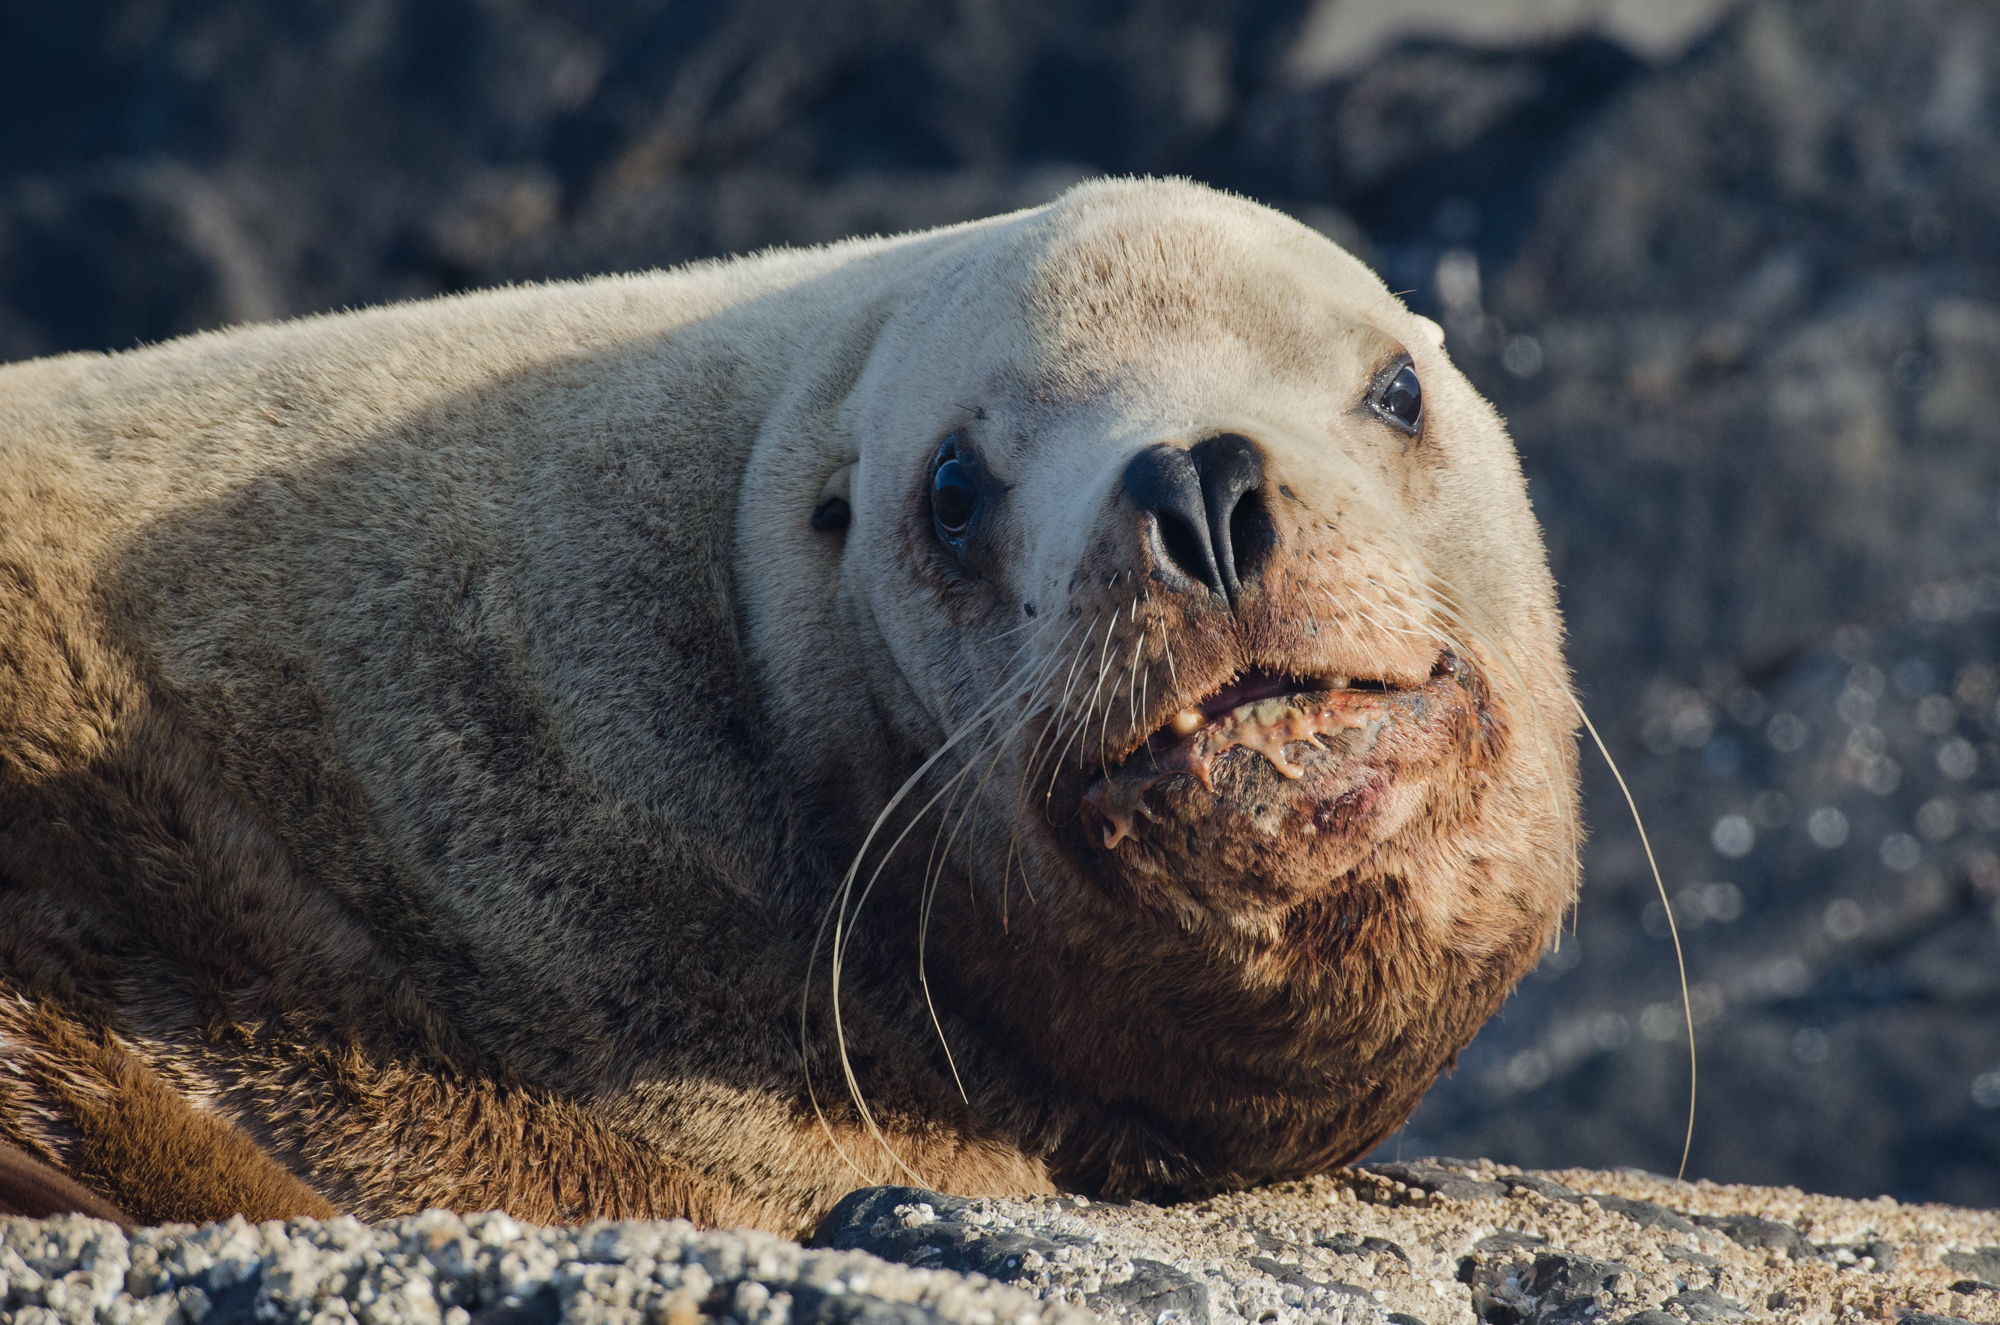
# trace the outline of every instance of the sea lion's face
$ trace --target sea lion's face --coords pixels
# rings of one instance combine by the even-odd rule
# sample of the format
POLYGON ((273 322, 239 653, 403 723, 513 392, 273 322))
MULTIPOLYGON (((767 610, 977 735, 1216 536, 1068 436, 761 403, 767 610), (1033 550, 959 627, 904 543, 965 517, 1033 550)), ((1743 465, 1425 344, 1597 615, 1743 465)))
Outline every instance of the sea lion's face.
POLYGON ((938 796, 892 862, 907 909, 930 893, 927 978, 961 1020, 1020 1052, 1045 1081, 1106 1110, 1058 1159, 1072 1181, 1118 1190, 1169 1190, 1301 1172, 1345 1160, 1397 1125, 1552 934, 1575 883, 1572 717, 1550 581, 1513 452, 1496 417, 1445 358, 1435 326, 1408 314, 1364 268, 1315 234, 1251 205, 1175 187, 1132 185, 1074 198, 1005 239, 963 295, 906 327, 892 320, 851 402, 860 445, 843 577, 854 611, 893 664, 876 697, 916 749, 940 753, 889 825, 938 796), (916 360, 930 385, 907 389, 916 360))

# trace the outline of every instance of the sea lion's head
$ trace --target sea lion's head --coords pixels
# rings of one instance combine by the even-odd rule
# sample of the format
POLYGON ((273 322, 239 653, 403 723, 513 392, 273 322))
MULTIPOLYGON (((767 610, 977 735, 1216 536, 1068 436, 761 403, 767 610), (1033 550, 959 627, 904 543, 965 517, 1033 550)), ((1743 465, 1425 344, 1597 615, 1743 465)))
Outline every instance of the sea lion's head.
POLYGON ((1107 1192, 1174 1192, 1295 1175, 1347 1161, 1393 1130, 1535 959, 1573 895, 1578 867, 1573 718, 1551 580, 1515 455, 1498 417, 1447 359, 1437 326, 1408 312, 1363 265, 1314 232, 1262 207, 1185 184, 1123 181, 1082 187, 1047 209, 965 230, 904 261, 914 273, 877 310, 842 393, 825 404, 832 476, 787 517, 817 516, 825 610, 797 596, 752 631, 815 654, 774 667, 787 740, 811 762, 861 886, 887 861, 873 896, 887 934, 925 932, 924 974, 975 1101, 1000 1126, 1048 1148, 1059 1179, 1107 1192))

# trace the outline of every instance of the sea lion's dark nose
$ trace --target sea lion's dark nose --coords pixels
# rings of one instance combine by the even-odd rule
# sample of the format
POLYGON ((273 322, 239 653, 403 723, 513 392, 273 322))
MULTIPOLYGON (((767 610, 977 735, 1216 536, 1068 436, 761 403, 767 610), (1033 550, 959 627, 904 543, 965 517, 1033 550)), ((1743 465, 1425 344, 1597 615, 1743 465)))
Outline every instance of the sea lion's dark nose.
POLYGON ((1245 582, 1254 580, 1278 539, 1263 500, 1264 460, 1256 445, 1240 435, 1224 433, 1185 450, 1161 443, 1146 449, 1130 460, 1122 478, 1126 493, 1149 518, 1147 534, 1156 565, 1156 576, 1174 588, 1192 589, 1199 585, 1234 604, 1245 582))

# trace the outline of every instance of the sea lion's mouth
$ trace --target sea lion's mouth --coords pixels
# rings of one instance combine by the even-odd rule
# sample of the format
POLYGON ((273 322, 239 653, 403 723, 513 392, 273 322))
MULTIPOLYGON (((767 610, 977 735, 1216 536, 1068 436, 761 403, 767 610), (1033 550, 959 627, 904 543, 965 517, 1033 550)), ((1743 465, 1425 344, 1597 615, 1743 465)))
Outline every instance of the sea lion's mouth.
POLYGON ((1443 691, 1459 692, 1461 662, 1448 652, 1439 655, 1429 678, 1416 687, 1399 686, 1383 679, 1341 674, 1306 675, 1254 669, 1236 675, 1200 699, 1173 712, 1125 757, 1100 770, 1082 793, 1085 834, 1096 849, 1113 853, 1132 839, 1174 829, 1181 838, 1202 819, 1211 832, 1227 831, 1224 820, 1271 820, 1288 803, 1305 812, 1308 833, 1330 828, 1326 810, 1342 805, 1356 809, 1372 785, 1377 791, 1390 774, 1371 759, 1386 728, 1433 721, 1444 708, 1461 709, 1443 691))
POLYGON ((1195 703, 1175 712, 1152 733, 1134 754, 1158 755, 1176 743, 1183 742, 1220 723, 1246 735, 1236 743, 1258 745, 1277 730, 1273 724, 1281 708, 1294 709, 1321 699, 1328 705, 1353 702, 1353 696, 1389 693, 1393 688, 1381 680, 1342 675, 1311 678, 1254 668, 1235 677, 1195 703), (1266 736, 1252 739, 1248 734, 1263 728, 1266 736))

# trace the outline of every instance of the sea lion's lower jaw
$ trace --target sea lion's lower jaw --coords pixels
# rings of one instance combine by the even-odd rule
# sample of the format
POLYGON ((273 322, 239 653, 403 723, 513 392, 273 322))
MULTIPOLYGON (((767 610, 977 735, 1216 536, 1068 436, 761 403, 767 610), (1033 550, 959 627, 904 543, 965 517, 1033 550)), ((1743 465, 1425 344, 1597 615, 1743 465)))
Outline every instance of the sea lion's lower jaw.
POLYGON ((1402 689, 1361 678, 1323 678, 1317 683, 1255 677, 1236 681, 1215 699, 1181 709, 1132 755, 1093 776, 1081 797, 1081 832, 1101 874, 1142 890, 1166 889, 1210 903, 1290 906, 1354 867, 1428 798, 1427 791, 1463 775, 1483 725, 1467 664, 1446 652, 1424 685, 1402 689))

